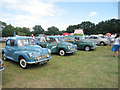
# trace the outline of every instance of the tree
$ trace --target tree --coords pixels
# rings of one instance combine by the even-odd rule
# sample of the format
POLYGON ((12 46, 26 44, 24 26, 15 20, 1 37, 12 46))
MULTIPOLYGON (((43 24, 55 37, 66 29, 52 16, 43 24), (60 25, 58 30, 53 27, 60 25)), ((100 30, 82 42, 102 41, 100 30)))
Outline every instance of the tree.
POLYGON ((8 25, 3 29, 2 34, 3 37, 13 36, 14 34, 15 29, 12 25, 8 25))
POLYGON ((45 30, 40 26, 42 25, 35 25, 33 28, 34 31, 34 35, 43 34, 45 30))
POLYGON ((59 29, 57 27, 53 26, 50 27, 46 30, 48 30, 46 34, 49 35, 58 35, 59 33, 59 29))
POLYGON ((71 25, 67 27, 66 32, 70 33, 74 33, 75 29, 79 29, 79 26, 77 25, 71 25))
POLYGON ((29 36, 30 34, 30 29, 25 27, 22 28, 22 33, 24 33, 29 36))
POLYGON ((98 33, 100 33, 104 34, 108 32, 114 34, 115 33, 119 33, 120 29, 120 19, 112 19, 110 20, 103 21, 99 22, 96 26, 96 31, 97 29, 98 33))
POLYGON ((95 24, 90 22, 91 21, 85 21, 80 24, 78 24, 79 26, 79 28, 83 29, 84 33, 90 35, 90 34, 94 34, 95 32, 95 24))

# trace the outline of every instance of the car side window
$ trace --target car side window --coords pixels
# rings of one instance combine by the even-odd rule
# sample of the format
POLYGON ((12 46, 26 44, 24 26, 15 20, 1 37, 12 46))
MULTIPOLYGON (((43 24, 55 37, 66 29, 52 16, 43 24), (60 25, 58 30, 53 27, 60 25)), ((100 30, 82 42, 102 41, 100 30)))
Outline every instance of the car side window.
POLYGON ((6 45, 10 46, 11 42, 10 44, 10 40, 7 40, 6 45))
POLYGON ((96 37, 94 37, 94 39, 99 39, 96 37))
POLYGON ((94 37, 90 37, 89 39, 94 39, 94 37))
POLYGON ((6 45, 11 46, 17 46, 16 42, 13 40, 8 40, 6 43, 6 45))
POLYGON ((11 42, 10 46, 15 46, 15 41, 14 40, 10 40, 11 42))

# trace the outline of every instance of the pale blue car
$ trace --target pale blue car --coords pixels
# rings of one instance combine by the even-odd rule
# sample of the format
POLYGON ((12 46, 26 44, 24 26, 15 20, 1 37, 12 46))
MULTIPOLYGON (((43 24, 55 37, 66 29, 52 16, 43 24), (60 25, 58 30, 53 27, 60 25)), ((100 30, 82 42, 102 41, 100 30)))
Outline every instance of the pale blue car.
POLYGON ((19 64, 21 68, 27 68, 28 64, 39 64, 37 63, 43 64, 48 62, 51 58, 50 54, 51 56, 51 50, 46 48, 43 48, 35 44, 34 40, 30 37, 23 37, 18 36, 9 38, 8 39, 6 42, 5 48, 2 49, 2 59, 6 61, 8 59, 12 60, 19 63, 19 64))

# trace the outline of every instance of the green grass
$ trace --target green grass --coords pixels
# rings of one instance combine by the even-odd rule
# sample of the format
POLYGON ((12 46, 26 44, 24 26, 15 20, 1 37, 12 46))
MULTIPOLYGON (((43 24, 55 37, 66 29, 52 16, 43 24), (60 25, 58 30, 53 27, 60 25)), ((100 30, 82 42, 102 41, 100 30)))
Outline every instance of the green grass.
POLYGON ((47 63, 49 64, 41 65, 32 65, 27 68, 29 69, 21 69, 17 63, 9 61, 4 61, 5 66, 5 70, 3 71, 2 72, 2 80, 3 88, 117 88, 118 86, 118 58, 113 57, 113 53, 111 51, 111 46, 107 46, 103 47, 99 46, 95 51, 92 51, 88 52, 79 50, 73 55, 69 55, 61 57, 62 56, 56 55, 52 55, 52 59, 47 63))

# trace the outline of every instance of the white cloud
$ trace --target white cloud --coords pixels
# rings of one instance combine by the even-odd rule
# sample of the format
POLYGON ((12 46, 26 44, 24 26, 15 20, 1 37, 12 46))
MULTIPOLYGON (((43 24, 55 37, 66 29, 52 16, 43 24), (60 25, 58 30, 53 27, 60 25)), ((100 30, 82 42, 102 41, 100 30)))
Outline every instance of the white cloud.
POLYGON ((97 15, 97 12, 92 12, 88 15, 90 16, 94 16, 97 15))
POLYGON ((41 25, 49 22, 48 20, 53 17, 54 17, 54 18, 59 16, 61 14, 59 13, 64 13, 64 11, 58 8, 54 3, 55 2, 46 3, 48 2, 43 2, 40 0, 30 0, 32 1, 28 0, 1 0, 0 3, 2 5, 0 9, 0 12, 4 15, 0 16, 0 19, 7 23, 7 22, 10 23, 15 26, 24 27, 28 27, 32 28, 33 26, 38 24, 41 25))

